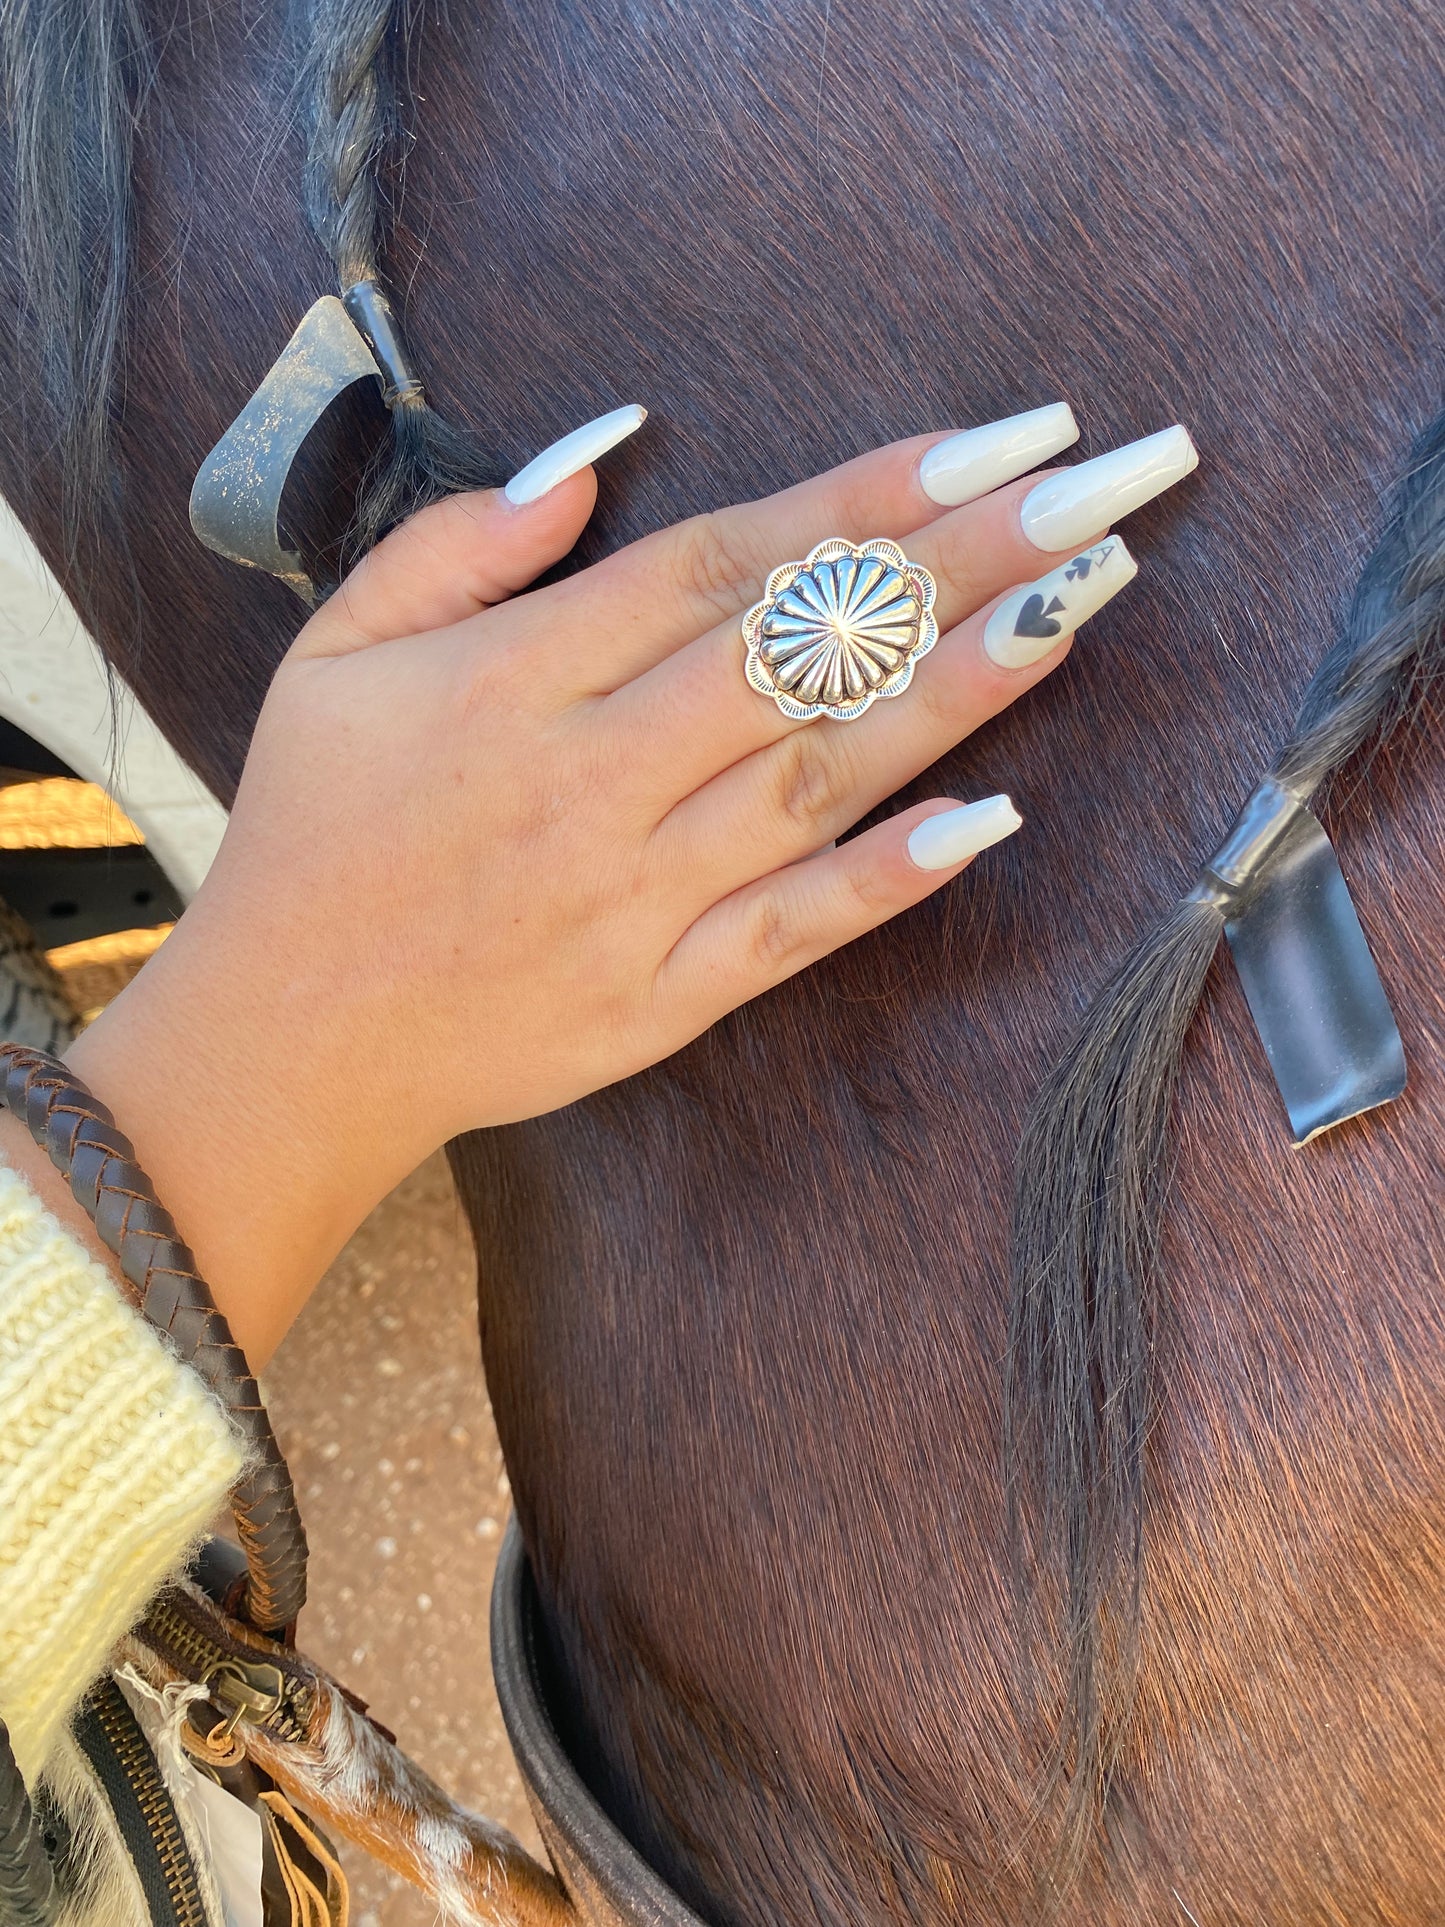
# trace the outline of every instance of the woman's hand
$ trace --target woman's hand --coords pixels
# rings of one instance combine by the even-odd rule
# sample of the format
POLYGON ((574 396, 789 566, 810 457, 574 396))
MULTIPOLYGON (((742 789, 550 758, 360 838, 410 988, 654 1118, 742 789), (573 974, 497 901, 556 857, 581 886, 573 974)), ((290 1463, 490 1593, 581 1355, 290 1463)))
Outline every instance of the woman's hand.
POLYGON ((956 438, 900 442, 767 500, 707 515, 655 535, 552 587, 518 593, 574 545, 596 499, 590 466, 521 503, 500 492, 454 498, 422 512, 384 542, 303 629, 266 698, 223 847, 196 902, 144 972, 76 1045, 71 1058, 127 1131, 253 1358, 265 1357, 312 1283, 367 1209, 421 1158, 455 1133, 551 1110, 672 1053, 729 1010, 941 887, 981 848, 1018 825, 1008 801, 922 803, 836 849, 832 839, 1059 664, 1074 628, 1134 572, 1108 522, 1193 466, 1182 429, 1047 478, 994 486, 1074 439, 1069 411, 1058 407, 956 438), (894 538, 937 579, 940 640, 906 691, 852 724, 791 722, 744 680, 740 620, 773 570, 830 536, 894 538))

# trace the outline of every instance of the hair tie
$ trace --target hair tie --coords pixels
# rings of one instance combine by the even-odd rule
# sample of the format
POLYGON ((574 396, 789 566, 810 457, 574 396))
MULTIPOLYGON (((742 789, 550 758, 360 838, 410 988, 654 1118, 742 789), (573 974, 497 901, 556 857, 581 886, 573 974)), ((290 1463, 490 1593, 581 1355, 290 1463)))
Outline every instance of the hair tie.
POLYGON ((396 314, 384 289, 376 279, 363 279, 344 289, 341 298, 348 314, 367 342, 383 378, 383 400, 388 409, 424 403, 424 386, 410 359, 396 314))
POLYGON ((1269 874, 1272 863, 1301 815, 1310 815, 1302 801, 1272 776, 1265 778, 1249 796, 1217 851, 1204 865, 1189 900, 1214 904, 1228 916, 1234 916, 1269 874))

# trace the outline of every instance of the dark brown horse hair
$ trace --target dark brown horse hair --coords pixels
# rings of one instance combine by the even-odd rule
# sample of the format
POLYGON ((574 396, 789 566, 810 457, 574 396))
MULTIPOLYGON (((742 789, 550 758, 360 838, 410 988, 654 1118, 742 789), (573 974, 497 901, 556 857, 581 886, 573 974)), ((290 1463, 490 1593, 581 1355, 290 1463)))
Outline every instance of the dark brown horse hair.
MULTIPOLYGON (((1183 899, 1095 998, 1077 1038, 1038 1095, 1022 1136, 1015 1222, 1015 1274, 1009 1348, 1006 1453, 1017 1537, 1028 1536, 1048 1592, 1059 1588, 1066 1673, 1057 1765, 1071 1780, 1064 1859, 1076 1864, 1084 1826, 1096 1811, 1130 1708, 1139 1600, 1144 1451, 1154 1398, 1149 1379, 1150 1315, 1166 1191, 1169 1108, 1184 1042, 1223 928, 1218 908, 1183 899)), ((83 602, 86 574, 125 553, 119 535, 106 543, 114 492, 109 447, 125 307, 133 121, 148 96, 149 58, 135 0, 0 0, 0 43, 24 275, 64 481, 68 586, 83 602)), ((1437 421, 1420 443, 1340 637, 1309 684, 1293 731, 1272 772, 1300 796, 1315 794, 1355 751, 1407 714, 1440 657, 1445 599, 1445 425, 1437 421)), ((387 241, 383 184, 395 172, 405 0, 309 0, 303 108, 309 139, 307 211, 343 288, 380 276, 387 241)), ((355 537, 359 549, 423 501, 491 478, 474 443, 414 394, 391 411, 392 442, 364 488, 355 537)))
MULTIPOLYGON (((60 447, 69 582, 87 620, 95 613, 85 585, 98 567, 129 563, 115 502, 111 443, 125 325, 132 218, 132 159, 137 118, 153 97, 153 57, 136 0, 4 0, 0 5, 0 64, 14 173, 14 222, 31 309, 29 334, 60 447)), ((409 0, 311 0, 302 15, 303 61, 298 97, 308 139, 304 187, 308 220, 334 266, 342 290, 379 279, 387 225, 384 186, 396 145, 399 107, 396 66, 404 57, 409 0)), ((358 557, 407 514, 446 494, 492 484, 500 478, 478 441, 437 412, 418 383, 390 407, 391 433, 365 471, 348 540, 349 553, 358 557)))
MULTIPOLYGON (((1005 1418, 1006 1468, 1015 1548, 1023 1547, 1023 1487, 1034 1486, 1038 1505, 1030 1529, 1051 1580, 1063 1575, 1057 1630, 1065 1653, 1064 1704, 1055 1765, 1070 1781, 1061 1872, 1078 1861, 1128 1724, 1138 1653, 1145 1446, 1153 1412, 1150 1304, 1170 1175, 1168 1120, 1186 1038, 1227 918, 1219 903, 1185 894, 1137 946, 1094 998, 1064 1055, 1038 1091, 1025 1120, 1017 1159, 1005 1418)), ((1419 437, 1337 639, 1306 686, 1293 730, 1266 773, 1302 803, 1318 795, 1361 748, 1380 745, 1445 664, 1445 419, 1443 414, 1419 437)))

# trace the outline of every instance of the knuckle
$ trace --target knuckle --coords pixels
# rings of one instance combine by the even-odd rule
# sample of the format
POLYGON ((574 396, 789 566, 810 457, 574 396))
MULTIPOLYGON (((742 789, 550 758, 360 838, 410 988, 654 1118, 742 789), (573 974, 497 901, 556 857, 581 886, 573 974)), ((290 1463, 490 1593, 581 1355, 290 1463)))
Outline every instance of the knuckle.
POLYGON ((966 676, 961 674, 958 663, 947 658, 946 652, 935 651, 933 655, 918 666, 909 696, 924 725, 924 733, 929 741, 945 740, 951 744, 968 728, 970 709, 970 693, 966 676))
POLYGON ((732 616, 750 598, 756 586, 756 568, 722 511, 703 514, 687 525, 677 564, 681 586, 691 599, 712 611, 718 621, 732 616))
POLYGON ((776 890, 761 891, 748 908, 744 936, 745 953, 755 975, 769 979, 787 974, 805 958, 803 935, 793 910, 776 890))
POLYGON ((895 907, 896 891, 890 888, 886 877, 876 866, 855 863, 844 872, 841 883, 848 924, 857 925, 874 922, 884 913, 895 907))
POLYGON ((945 679, 936 675, 924 676, 916 673, 912 692, 916 709, 920 711, 931 735, 949 734, 956 712, 956 693, 947 686, 945 679))
POLYGON ((846 534, 853 540, 863 540, 877 532, 875 525, 878 519, 879 479, 872 469, 868 468, 831 477, 831 521, 835 526, 832 532, 846 534))
POLYGON ((778 745, 778 763, 774 778, 772 805, 777 816, 804 840, 819 840, 819 832, 827 829, 830 835, 838 808, 840 784, 836 766, 810 731, 800 731, 778 745))

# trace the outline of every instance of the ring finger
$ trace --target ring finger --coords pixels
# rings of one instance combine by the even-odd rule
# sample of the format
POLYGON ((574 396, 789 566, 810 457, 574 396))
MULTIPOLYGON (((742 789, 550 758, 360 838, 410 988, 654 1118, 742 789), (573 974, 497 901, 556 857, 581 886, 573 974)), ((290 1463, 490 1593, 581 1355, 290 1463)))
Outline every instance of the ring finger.
POLYGON ((699 907, 820 848, 1045 677, 1062 661, 1074 632, 1135 577, 1137 565, 1120 538, 1111 535, 1045 576, 980 610, 941 639, 929 678, 905 701, 874 706, 859 729, 825 722, 821 728, 799 728, 731 767, 679 802, 654 832, 663 861, 688 877, 699 907))
MULTIPOLYGON (((909 558, 937 578, 935 615, 940 629, 951 628, 1010 585, 1028 581, 1047 560, 1064 563, 1087 541, 1191 471, 1198 459, 1186 430, 1178 426, 1075 467, 1011 484, 944 516, 909 539, 909 558)), ((742 673, 744 651, 736 617, 717 626, 616 692, 604 706, 627 739, 651 744, 642 783, 647 795, 660 809, 704 783, 718 771, 802 726, 753 689, 742 673)), ((923 664, 921 672, 936 681, 940 669, 923 664)), ((814 542, 830 533, 819 528, 814 542)))

